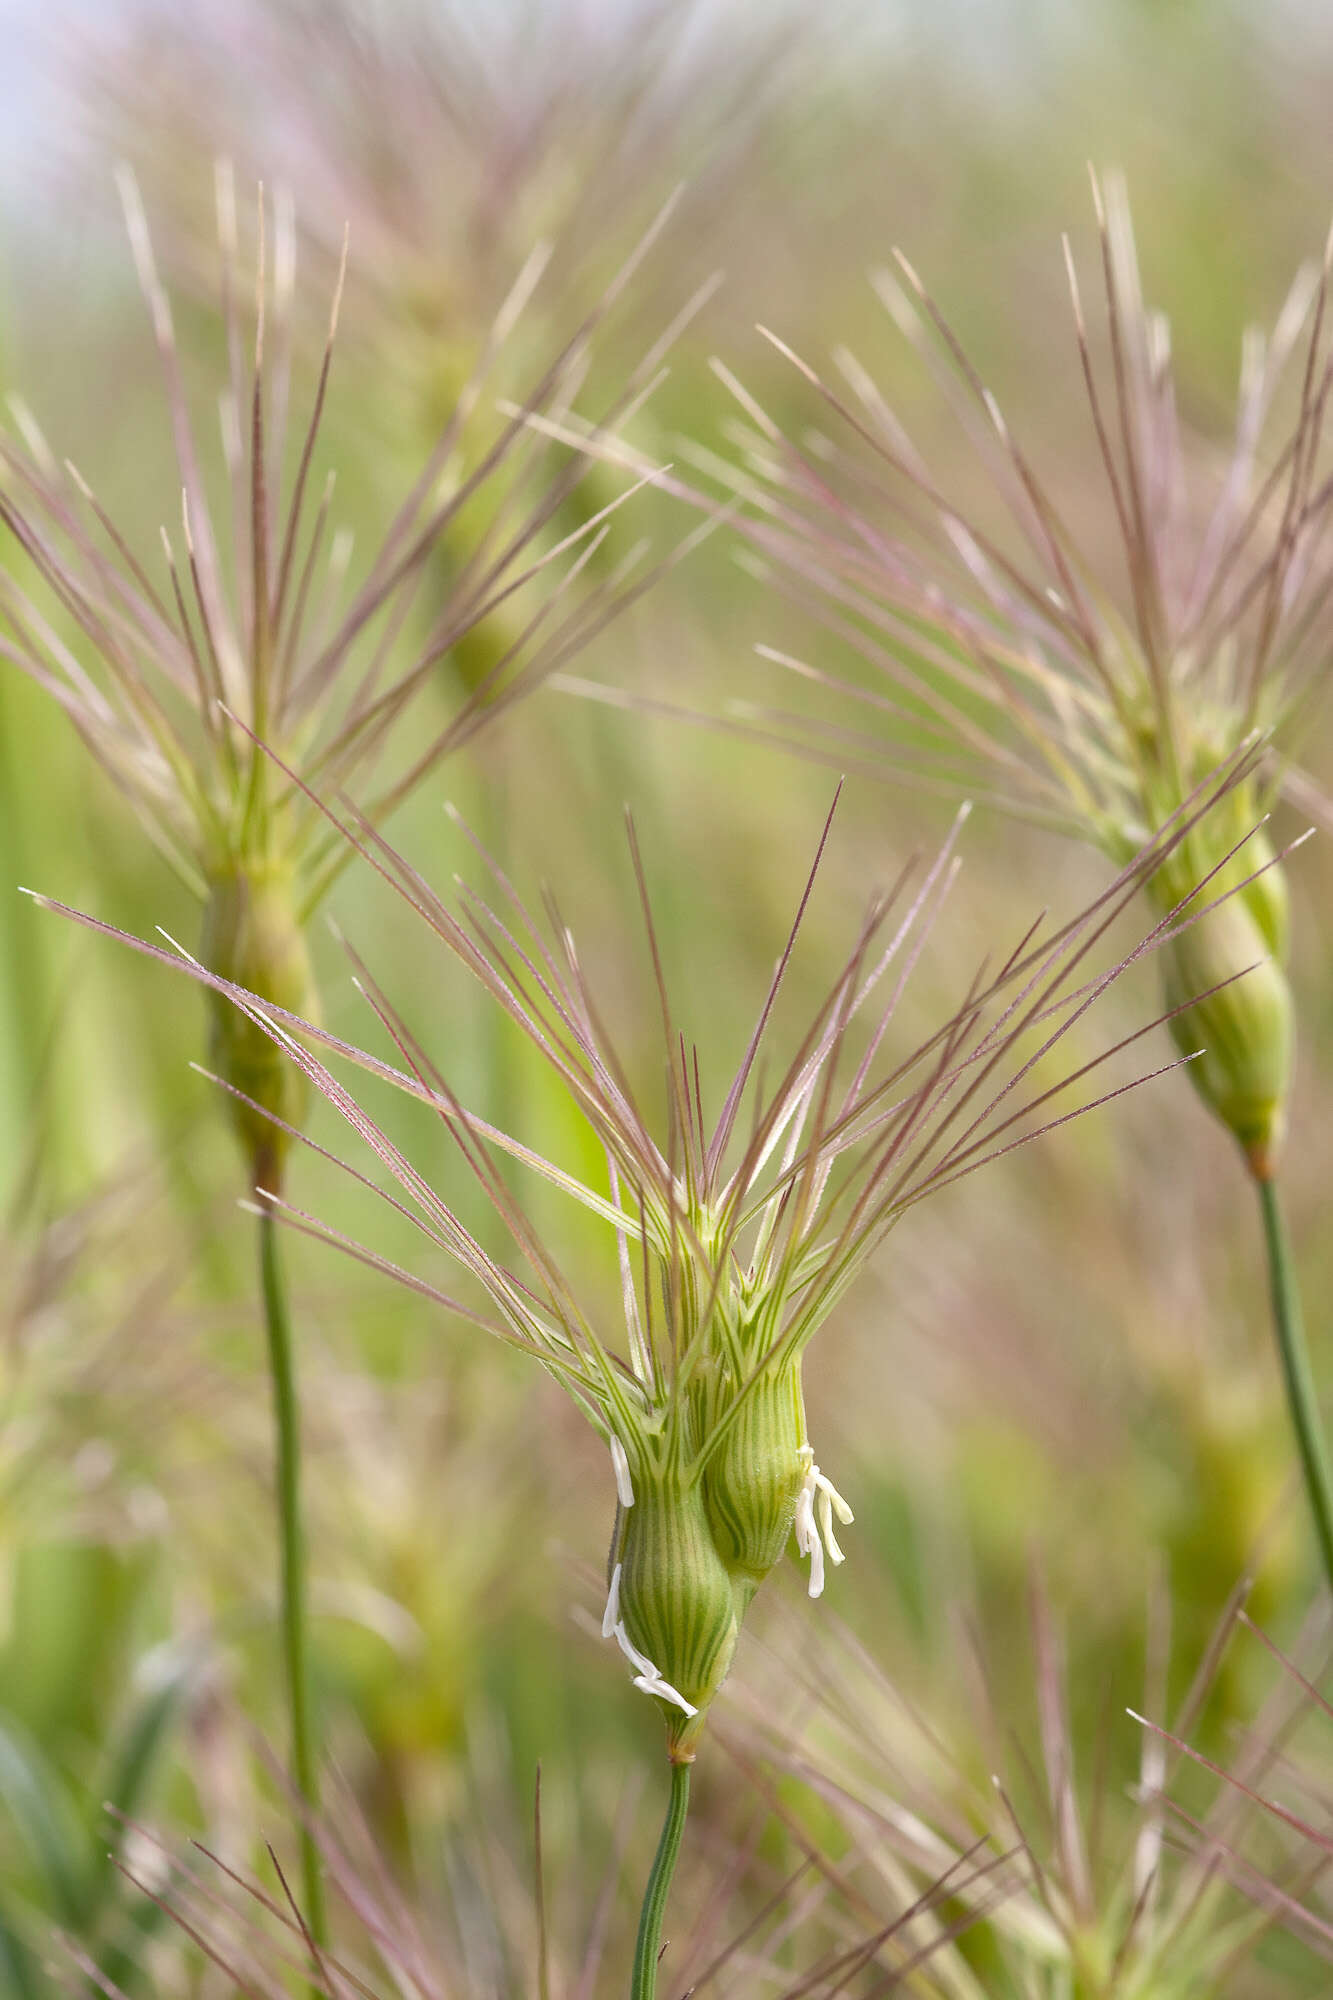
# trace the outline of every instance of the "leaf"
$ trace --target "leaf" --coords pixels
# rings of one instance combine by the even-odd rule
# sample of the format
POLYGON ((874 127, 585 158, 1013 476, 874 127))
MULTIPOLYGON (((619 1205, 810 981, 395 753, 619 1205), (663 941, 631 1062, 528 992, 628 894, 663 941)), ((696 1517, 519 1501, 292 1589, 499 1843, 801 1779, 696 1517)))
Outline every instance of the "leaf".
POLYGON ((87 1927, 90 1931, 121 1878, 109 1858, 102 1853, 102 1815, 109 1810, 115 1822, 112 1845, 120 1846, 126 1821, 135 1818, 191 1682, 201 1666, 197 1649, 182 1653, 134 1705, 110 1750, 107 1775, 90 1802, 89 1841, 96 1858, 85 1902, 87 1927))
POLYGON ((8 1815, 38 1868, 61 1920, 79 1928, 84 1900, 81 1892, 88 1860, 80 1824, 71 1815, 59 1778, 34 1744, 26 1742, 14 1724, 0 1725, 0 1808, 8 1815))
POLYGON ((14 2000, 42 2000, 43 1988, 38 1968, 32 1954, 8 1922, 4 1911, 0 1907, 0 1989, 14 2000))

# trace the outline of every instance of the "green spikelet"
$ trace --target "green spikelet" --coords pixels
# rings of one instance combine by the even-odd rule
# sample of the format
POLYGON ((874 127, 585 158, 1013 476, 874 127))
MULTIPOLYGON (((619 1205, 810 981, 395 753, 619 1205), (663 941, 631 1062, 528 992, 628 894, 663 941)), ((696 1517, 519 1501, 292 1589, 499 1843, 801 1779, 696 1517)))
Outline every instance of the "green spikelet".
MULTIPOLYGON (((213 877, 203 925, 201 956, 208 969, 289 1011, 311 1018, 314 990, 305 939, 295 912, 291 878, 285 871, 263 864, 222 870, 213 877)), ((209 994, 209 1060, 220 1077, 268 1113, 297 1128, 303 1123, 308 1095, 306 1078, 264 1031, 221 994, 209 994)), ((277 1192, 290 1142, 289 1135, 248 1105, 231 1099, 233 1124, 255 1184, 277 1192)))
POLYGON ((783 1555, 792 1531, 798 1498, 810 1463, 798 1362, 765 1377, 744 1397, 721 1443, 708 1459, 703 1482, 706 1509, 717 1549, 739 1589, 742 1609, 783 1555))
MULTIPOLYGON (((1183 1007, 1170 1024, 1180 1052, 1193 1057, 1188 1073, 1203 1103, 1236 1137, 1258 1177, 1270 1176, 1282 1141, 1294 1060, 1295 1029, 1292 997, 1284 969, 1288 934, 1287 885, 1279 867, 1272 866, 1189 927, 1165 948, 1164 992, 1168 1007, 1183 1007)), ((1258 834, 1208 885, 1202 896, 1210 901, 1271 858, 1271 850, 1258 834)), ((1155 879, 1152 894, 1160 909, 1168 910, 1186 889, 1179 860, 1155 879)))
MULTIPOLYGON (((1175 1044, 1190 1061, 1188 1075, 1206 1107, 1237 1139, 1258 1179, 1271 1177, 1282 1141, 1294 1062, 1294 1009, 1286 974, 1290 930, 1288 885, 1262 827, 1263 809, 1258 779, 1251 773, 1215 799, 1148 883, 1148 894, 1159 917, 1180 906, 1182 923, 1194 910, 1218 903, 1163 948, 1163 984, 1166 1007, 1179 1010, 1170 1023, 1175 1044)), ((1106 845, 1115 857, 1127 861, 1144 838, 1144 827, 1166 827, 1190 793, 1206 785, 1227 754, 1235 754, 1222 728, 1196 718, 1194 738, 1184 745, 1170 746, 1155 715, 1148 715, 1133 736, 1132 753, 1141 789, 1142 821, 1112 828, 1106 845)))
POLYGON ((1251 838, 1246 851, 1250 856, 1246 872, 1260 869, 1264 871, 1239 892, 1238 900, 1244 905, 1257 926, 1269 952, 1281 968, 1287 965, 1290 947, 1290 893, 1286 873, 1282 867, 1274 863, 1272 845, 1261 832, 1251 838))
POLYGON ((669 1755, 678 1762, 692 1758, 708 1705, 724 1681, 735 1649, 738 1625, 730 1576, 713 1541, 700 1481, 672 1470, 659 1477, 636 1476, 634 1505, 620 1509, 613 1561, 619 1568, 619 1611, 624 1630, 634 1648, 697 1713, 690 1715, 669 1698, 658 1701, 667 1723, 669 1755))

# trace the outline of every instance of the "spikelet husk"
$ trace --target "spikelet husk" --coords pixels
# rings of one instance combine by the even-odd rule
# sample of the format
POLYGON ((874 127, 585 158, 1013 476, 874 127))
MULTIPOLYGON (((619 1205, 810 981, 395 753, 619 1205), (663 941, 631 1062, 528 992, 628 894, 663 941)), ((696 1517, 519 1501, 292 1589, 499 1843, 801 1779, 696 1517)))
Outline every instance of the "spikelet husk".
MULTIPOLYGON (((1191 1059, 1188 1075, 1208 1110, 1234 1135, 1259 1179, 1272 1175, 1282 1143, 1296 1050, 1293 999, 1284 968, 1288 941, 1287 883, 1262 836, 1258 836, 1208 884, 1208 896, 1221 895, 1237 877, 1263 866, 1265 871, 1193 923, 1165 947, 1163 981, 1166 1004, 1177 1011, 1169 1024, 1178 1049, 1191 1059)), ((1164 870, 1152 887, 1155 901, 1170 909, 1179 889, 1174 870, 1164 870)))
POLYGON ((747 1392, 719 1447, 710 1455, 703 1478, 705 1504, 716 1547, 740 1593, 741 1610, 781 1559, 792 1532, 798 1497, 809 1466, 803 1397, 798 1362, 765 1376, 747 1392))
MULTIPOLYGON (((304 933, 296 913, 290 873, 266 863, 222 869, 212 878, 201 938, 201 957, 209 970, 288 1011, 311 1019, 316 997, 304 933)), ((268 1034, 224 996, 208 994, 209 1061, 218 1075, 251 1103, 230 1099, 232 1122, 254 1185, 278 1192, 292 1136, 272 1121, 277 1119, 299 1130, 304 1122, 309 1095, 305 1076, 268 1034)))
POLYGON ((634 1506, 620 1510, 615 1558, 622 1566, 619 1609, 633 1646, 654 1663, 662 1677, 699 1712, 689 1717, 672 1702, 658 1702, 666 1721, 669 1753, 675 1762, 691 1760, 707 1709, 729 1671, 739 1631, 731 1577, 714 1544, 699 1479, 669 1472, 661 1478, 636 1478, 634 1506))

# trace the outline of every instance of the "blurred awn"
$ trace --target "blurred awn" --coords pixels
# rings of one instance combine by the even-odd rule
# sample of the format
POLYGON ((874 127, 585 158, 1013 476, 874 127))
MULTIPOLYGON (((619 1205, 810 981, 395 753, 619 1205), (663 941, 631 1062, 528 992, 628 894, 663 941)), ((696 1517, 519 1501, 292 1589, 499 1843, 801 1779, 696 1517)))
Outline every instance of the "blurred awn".
MULTIPOLYGON (((757 1785, 798 1779, 848 1836, 839 1874, 862 1895, 910 1903, 918 1885, 971 1861, 956 1896, 977 1931, 977 1953, 951 1949, 940 1910, 927 1909, 902 1926, 894 1947, 905 1955, 929 1952, 932 1988, 952 2000, 1064 2000, 1070 1993, 1105 2000, 1203 2000, 1227 1992, 1314 1873, 1306 1860, 1274 1862, 1284 1881, 1266 1880, 1259 1857, 1242 1866, 1240 1846, 1263 1822, 1258 1793, 1277 1763, 1295 1704, 1280 1691, 1247 1735, 1232 1784, 1222 1783, 1194 1815, 1174 1796, 1187 1739, 1201 1725, 1223 1656, 1244 1616, 1244 1583, 1232 1595, 1167 1731, 1145 1732, 1135 1787, 1123 1798, 1101 1753, 1091 1774, 1078 1769, 1069 1709, 1071 1690, 1059 1635, 1040 1587, 1031 1597, 1037 1749, 1030 1757, 998 1716, 984 1659, 974 1638, 953 1673, 979 1737, 951 1733, 917 1713, 900 1688, 837 1621, 781 1653, 771 1699, 759 1688, 734 1753, 757 1785), (978 1829, 991 1867, 976 1862, 978 1829), (790 1726, 781 1713, 788 1702, 801 1719, 790 1726)), ((1164 1708, 1169 1648, 1169 1601, 1159 1590, 1150 1615, 1146 1702, 1164 1708)))
MULTIPOLYGON (((531 1829, 517 1830, 507 1793, 483 1763, 477 1836, 447 1841, 443 1896, 421 1871, 404 1880, 378 1844, 348 1790, 314 1827, 325 1870, 357 1949, 321 1954, 311 1987, 329 2000, 373 2000, 395 1994, 421 2000, 513 1999, 587 2000, 619 1983, 624 1934, 615 1916, 616 1892, 624 1867, 636 1788, 626 1785, 611 1831, 610 1852, 590 1902, 580 1888, 573 1921, 558 1922, 550 1905, 551 1858, 543 1850, 540 1775, 531 1829)), ((929 1887, 910 1910, 876 1926, 870 1938, 824 1951, 808 1973, 791 1976, 790 1939, 821 1921, 832 1925, 837 1892, 812 1841, 762 1799, 698 1919, 673 1941, 687 1967, 691 1994, 760 1986, 782 2000, 834 2000, 856 1960, 871 1965, 889 1937, 968 1880, 966 1868, 929 1887), (747 1887, 757 1904, 734 1930, 722 1926, 726 1895, 747 1887), (775 1834, 784 1835, 781 1864, 760 1857, 761 1839, 771 1848, 775 1834)), ((229 1863, 214 1843, 196 1842, 189 1856, 139 1821, 124 1830, 122 1872, 155 1912, 169 1917, 186 1940, 244 1992, 279 1999, 304 1969, 310 1943, 290 1889, 272 1850, 273 1883, 229 1863)), ((98 1992, 117 2000, 119 1995, 85 1953, 65 1945, 98 1992)))
POLYGON ((383 12, 358 0, 203 0, 185 16, 165 21, 155 9, 127 5, 84 70, 84 95, 117 157, 128 156, 172 221, 169 256, 186 284, 210 267, 210 223, 199 182, 198 162, 223 152, 292 186, 319 255, 336 264, 340 231, 349 221, 359 254, 348 301, 348 330, 381 395, 409 386, 417 423, 456 401, 516 267, 536 240, 552 245, 550 277, 535 313, 515 330, 530 359, 557 314, 585 310, 673 188, 683 182, 690 225, 636 289, 634 323, 661 326, 693 285, 697 250, 733 222, 782 71, 801 32, 796 9, 777 5, 755 19, 726 18, 697 0, 630 0, 618 10, 490 11, 484 21, 465 5, 383 12))
MULTIPOLYGON (((733 236, 778 78, 799 33, 795 9, 773 4, 752 20, 726 18, 704 0, 629 0, 617 9, 379 8, 358 0, 206 0, 168 21, 157 7, 127 4, 84 69, 84 97, 114 156, 134 159, 156 208, 167 217, 163 251, 178 282, 198 291, 214 261, 200 164, 219 152, 294 189, 307 240, 324 269, 336 268, 345 225, 358 250, 344 300, 342 346, 383 433, 433 441, 492 347, 491 325, 534 242, 550 246, 542 286, 513 324, 488 378, 514 400, 565 327, 585 315, 667 199, 678 199, 681 223, 626 297, 610 367, 628 366, 634 341, 653 349, 688 297, 687 319, 717 291, 717 237, 733 236)), ((517 606, 504 603, 486 623, 457 637, 450 665, 464 689, 482 679, 522 626, 517 606)), ((455 570, 469 571, 477 515, 490 504, 484 493, 475 508, 441 527, 424 593, 450 591, 455 570)), ((615 495, 603 463, 587 459, 553 519, 557 535, 573 533, 615 495)), ((613 560, 606 545, 588 551, 589 575, 604 576, 613 560)), ((317 327, 308 314, 293 323, 307 345, 317 327)), ((486 837, 502 846, 500 811, 486 837)))
POLYGON ((1220 1839, 1169 1797, 1162 1803, 1182 1829, 1182 1838, 1192 1837, 1226 1878, 1314 1947, 1326 1962, 1333 1954, 1333 1924, 1312 1898, 1333 1862, 1333 1841, 1326 1830, 1328 1795, 1324 1775, 1297 1754, 1291 1742, 1300 1724, 1310 1718, 1326 1724, 1333 1711, 1316 1684, 1328 1671, 1327 1629, 1317 1628, 1302 1633, 1298 1650, 1309 1663, 1281 1649, 1241 1608, 1236 1621, 1260 1642, 1282 1670, 1282 1678, 1267 1704, 1267 1712, 1234 1762, 1224 1767, 1184 1739, 1178 1722, 1168 1727, 1130 1708, 1128 1714, 1141 1728, 1158 1761, 1186 1759, 1222 1783, 1232 1803, 1226 1839, 1220 1839), (1284 1843, 1276 1862, 1243 1840, 1246 1829, 1259 1825, 1284 1843))

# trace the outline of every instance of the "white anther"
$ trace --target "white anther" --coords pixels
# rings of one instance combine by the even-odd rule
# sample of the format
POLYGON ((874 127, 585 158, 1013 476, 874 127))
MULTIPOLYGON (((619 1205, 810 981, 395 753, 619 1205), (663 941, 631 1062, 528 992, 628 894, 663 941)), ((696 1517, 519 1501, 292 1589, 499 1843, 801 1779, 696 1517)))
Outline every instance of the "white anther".
POLYGON ((623 1564, 617 1563, 613 1569, 602 1626, 602 1637, 614 1637, 623 1654, 636 1671, 632 1686, 656 1698, 670 1702, 680 1707, 688 1717, 699 1712, 675 1687, 664 1679, 655 1664, 635 1647, 619 1614, 620 1584, 623 1564))
POLYGON ((616 1628, 615 1636, 624 1654, 640 1671, 635 1675, 632 1684, 635 1688, 655 1697, 678 1705, 690 1717, 699 1711, 674 1686, 666 1681, 654 1663, 633 1646, 622 1621, 616 1628))
POLYGON ((794 1531, 799 1552, 810 1558, 809 1594, 812 1599, 822 1595, 824 1580, 824 1551, 815 1524, 813 1502, 815 1489, 813 1461, 798 1496, 794 1521, 794 1531))
POLYGON ((824 1544, 830 1561, 836 1566, 841 1564, 845 1558, 836 1539, 832 1524, 832 1509, 827 1493, 821 1491, 819 1497, 819 1524, 824 1544))
POLYGON ((629 1637, 623 1621, 619 1619, 613 1628, 613 1634, 623 1654, 635 1668, 638 1674, 650 1678, 660 1678, 659 1671, 651 1660, 637 1649, 629 1637))
POLYGON ((820 1530, 829 1558, 835 1566, 841 1564, 845 1559, 836 1538, 833 1528, 833 1517, 836 1509, 839 1521, 846 1523, 851 1521, 853 1517, 849 1508, 826 1479, 819 1475, 817 1481, 820 1489, 818 1504, 820 1530))
POLYGON ((628 1508, 634 1506, 634 1496, 628 1459, 624 1446, 613 1432, 609 1441, 617 1494, 621 1507, 628 1508))
POLYGON ((608 1638, 612 1636, 619 1621, 619 1593, 622 1564, 618 1562, 613 1568, 602 1625, 602 1638, 608 1638))
POLYGON ((655 1698, 668 1701, 680 1707, 687 1716, 695 1716, 699 1711, 679 1691, 660 1677, 637 1676, 631 1684, 636 1688, 655 1698))
POLYGON ((822 1594, 825 1576, 825 1552, 834 1565, 840 1565, 845 1559, 833 1532, 833 1517, 846 1526, 853 1520, 852 1510, 814 1462, 812 1447, 804 1446, 801 1453, 808 1458, 807 1469, 797 1500, 794 1522, 794 1532, 799 1552, 810 1558, 809 1595, 815 1599, 822 1594), (818 1505, 818 1523, 816 1519, 816 1501, 818 1505))

